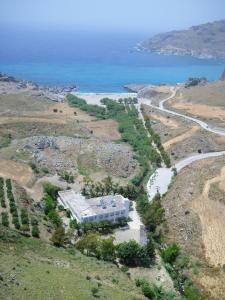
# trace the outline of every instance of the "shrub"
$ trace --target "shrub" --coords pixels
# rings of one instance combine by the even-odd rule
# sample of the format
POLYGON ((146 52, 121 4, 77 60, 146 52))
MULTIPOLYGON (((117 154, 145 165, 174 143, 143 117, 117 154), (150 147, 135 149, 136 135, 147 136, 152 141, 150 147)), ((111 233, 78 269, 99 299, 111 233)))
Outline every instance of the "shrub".
POLYGON ((54 224, 57 228, 57 226, 61 225, 62 222, 61 219, 58 214, 55 210, 51 210, 48 214, 48 217, 52 224, 54 224))
POLYGON ((9 227, 9 222, 8 213, 7 212, 3 212, 1 213, 2 219, 2 225, 6 227, 9 227))
POLYGON ((91 293, 93 297, 97 297, 98 296, 99 288, 95 287, 92 287, 91 289, 91 293))
POLYGON ((20 227, 20 231, 22 231, 26 232, 30 231, 29 225, 27 224, 22 224, 20 227))
POLYGON ((129 270, 130 269, 126 266, 123 266, 120 268, 122 272, 127 273, 129 270))
POLYGON ((184 295, 185 296, 187 300, 201 300, 202 298, 198 290, 196 290, 198 289, 192 286, 185 286, 184 295))
POLYGON ((132 240, 129 240, 131 241, 121 243, 116 246, 116 255, 120 260, 123 263, 128 266, 149 266, 152 260, 148 253, 147 247, 145 246, 140 246, 136 241, 132 240))
POLYGON ((38 238, 39 238, 39 233, 40 235, 39 229, 37 225, 34 225, 32 228, 32 236, 38 238))
POLYGON ((21 208, 21 223, 25 225, 25 224, 29 224, 29 220, 28 213, 27 209, 23 208, 22 210, 21 208))
POLYGON ((65 238, 65 229, 61 225, 57 227, 52 236, 51 240, 55 246, 59 247, 63 246, 65 238))
POLYGON ((161 256, 164 261, 164 262, 172 264, 176 259, 178 256, 180 252, 180 249, 178 245, 174 243, 175 244, 170 245, 165 249, 161 251, 161 256))
POLYGON ((34 173, 39 174, 40 172, 39 168, 38 167, 35 163, 31 162, 29 164, 32 169, 34 172, 34 173))
POLYGON ((60 188, 59 187, 54 185, 50 183, 44 183, 43 187, 44 191, 44 193, 48 194, 51 198, 52 197, 53 200, 56 201, 58 194, 58 193, 60 190, 60 188))

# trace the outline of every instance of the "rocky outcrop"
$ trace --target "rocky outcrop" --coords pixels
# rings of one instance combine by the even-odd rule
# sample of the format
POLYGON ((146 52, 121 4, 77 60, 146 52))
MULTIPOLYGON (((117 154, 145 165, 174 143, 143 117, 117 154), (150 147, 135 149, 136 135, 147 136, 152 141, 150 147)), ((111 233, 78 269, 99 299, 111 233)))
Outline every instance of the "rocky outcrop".
POLYGON ((45 96, 47 99, 58 102, 63 102, 66 94, 71 93, 77 90, 77 89, 76 85, 54 86, 47 86, 39 85, 35 83, 30 81, 20 80, 12 76, 10 76, 6 74, 0 73, 0 94, 16 93, 18 92, 25 91, 29 91, 31 95, 31 96, 40 97, 45 96))
POLYGON ((18 80, 16 80, 13 76, 9 76, 5 74, 1 73, 0 74, 0 82, 18 82, 18 80))
POLYGON ((225 81, 225 68, 222 74, 220 79, 221 81, 225 81))
POLYGON ((129 84, 124 86, 124 88, 131 92, 133 92, 137 93, 144 88, 148 86, 149 85, 145 84, 133 83, 134 84, 129 84))

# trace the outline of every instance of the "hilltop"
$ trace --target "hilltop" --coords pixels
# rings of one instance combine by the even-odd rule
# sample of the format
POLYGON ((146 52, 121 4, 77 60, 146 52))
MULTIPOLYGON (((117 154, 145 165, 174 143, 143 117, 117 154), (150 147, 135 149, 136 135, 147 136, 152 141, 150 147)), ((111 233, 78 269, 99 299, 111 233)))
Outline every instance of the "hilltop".
POLYGON ((138 45, 138 49, 141 50, 160 53, 160 54, 173 55, 190 55, 194 57, 206 59, 209 58, 214 58, 225 59, 225 20, 221 20, 192 27, 186 30, 174 31, 158 34, 147 40, 143 42, 138 45))

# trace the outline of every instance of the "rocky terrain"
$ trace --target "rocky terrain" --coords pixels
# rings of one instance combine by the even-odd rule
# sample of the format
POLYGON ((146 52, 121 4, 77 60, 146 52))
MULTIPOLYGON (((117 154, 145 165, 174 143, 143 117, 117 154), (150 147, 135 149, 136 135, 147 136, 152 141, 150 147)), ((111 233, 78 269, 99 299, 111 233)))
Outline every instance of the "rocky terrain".
POLYGON ((77 176, 79 172, 89 174, 92 172, 97 172, 102 170, 116 177, 128 177, 132 175, 138 167, 136 162, 133 158, 133 154, 129 148, 124 145, 107 142, 96 143, 95 139, 89 139, 75 138, 63 136, 54 137, 50 136, 39 136, 23 139, 13 143, 16 145, 17 151, 25 151, 34 162, 41 167, 46 167, 54 173, 63 170, 70 171, 77 176))
POLYGON ((46 96, 44 97, 48 98, 53 101, 62 102, 66 94, 76 90, 76 86, 75 85, 67 86, 51 86, 53 87, 39 85, 30 81, 21 80, 14 77, 6 74, 0 73, 0 94, 6 94, 22 92, 27 91, 33 96, 41 97, 46 96))
POLYGON ((174 55, 190 55, 194 57, 205 59, 212 58, 216 58, 225 59, 225 20, 224 20, 191 27, 186 30, 177 31, 173 31, 156 35, 151 38, 150 39, 139 44, 137 47, 140 50, 161 53, 159 54, 174 55))
POLYGON ((137 93, 137 97, 140 98, 142 98, 154 100, 159 100, 165 98, 166 94, 168 93, 169 96, 169 87, 165 85, 158 85, 158 86, 147 84, 140 84, 132 83, 134 84, 129 84, 124 86, 127 90, 137 93))

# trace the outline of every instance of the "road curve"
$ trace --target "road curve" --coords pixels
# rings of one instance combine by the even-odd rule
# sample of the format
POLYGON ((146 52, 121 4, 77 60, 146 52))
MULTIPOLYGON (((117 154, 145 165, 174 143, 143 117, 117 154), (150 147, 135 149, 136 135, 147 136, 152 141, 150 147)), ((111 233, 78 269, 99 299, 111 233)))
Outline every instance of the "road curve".
MULTIPOLYGON (((163 194, 167 192, 169 185, 174 174, 172 168, 158 168, 155 172, 150 178, 147 184, 147 190, 149 201, 151 201, 157 192, 163 194)), ((208 125, 207 123, 189 116, 184 115, 168 109, 164 108, 164 103, 169 100, 175 97, 176 93, 178 89, 177 87, 172 87, 170 96, 160 101, 159 106, 152 105, 148 99, 142 98, 138 100, 143 104, 148 105, 155 109, 177 116, 181 117, 188 120, 196 123, 206 130, 213 133, 223 136, 225 136, 225 130, 220 128, 214 128, 208 125)), ((225 155, 225 150, 220 152, 213 152, 193 155, 182 160, 175 164, 174 168, 175 167, 178 173, 185 167, 191 164, 196 161, 204 159, 213 157, 217 157, 225 155)))

